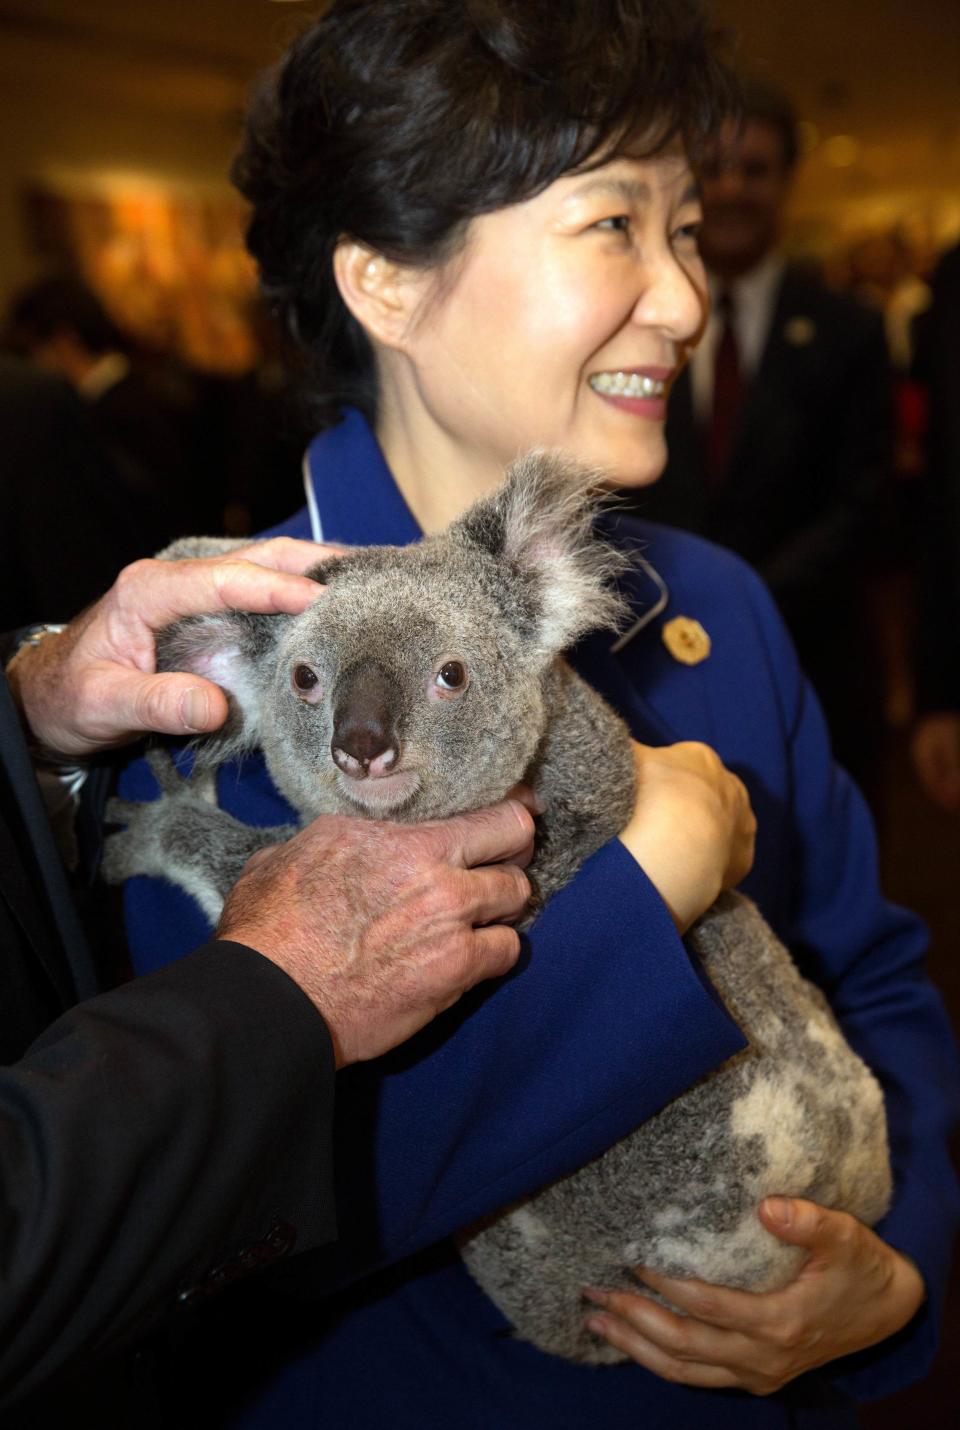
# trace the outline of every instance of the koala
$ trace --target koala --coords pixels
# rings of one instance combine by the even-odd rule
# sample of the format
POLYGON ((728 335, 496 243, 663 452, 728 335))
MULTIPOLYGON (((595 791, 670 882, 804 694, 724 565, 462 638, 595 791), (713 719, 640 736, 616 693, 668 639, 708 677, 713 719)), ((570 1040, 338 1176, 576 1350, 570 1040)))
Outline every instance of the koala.
MULTIPOLYGON (((488 806, 524 778, 548 800, 531 875, 535 909, 572 876, 583 861, 624 827, 633 809, 635 773, 628 731, 608 705, 560 658, 560 652, 593 627, 615 625, 626 609, 610 585, 625 558, 592 535, 600 482, 560 457, 533 456, 517 464, 502 487, 441 533, 406 548, 368 547, 325 562, 309 573, 325 585, 326 593, 299 617, 232 612, 182 619, 157 635, 158 669, 193 671, 219 683, 228 693, 231 713, 221 730, 196 743, 193 780, 183 782, 157 750, 149 758, 164 797, 144 807, 113 803, 110 814, 129 829, 108 841, 103 872, 113 882, 150 872, 187 888, 214 922, 249 854, 296 831, 291 827, 252 830, 217 809, 212 774, 220 763, 261 747, 271 778, 305 823, 326 812, 415 822, 488 806)), ((161 554, 171 557, 218 552, 243 543, 186 539, 161 554)))
MULTIPOLYGON (((231 708, 225 727, 196 744, 193 777, 184 780, 160 749, 148 756, 162 793, 148 805, 114 801, 109 815, 127 828, 106 841, 105 874, 114 883, 145 872, 171 880, 196 898, 212 921, 251 852, 294 833, 294 826, 254 830, 217 808, 214 777, 218 764, 259 746, 275 784, 303 821, 334 812, 406 821, 439 818, 494 802, 524 778, 546 802, 530 872, 533 895, 527 922, 597 848, 621 832, 635 805, 635 765, 625 724, 562 658, 562 652, 591 628, 617 626, 627 611, 613 586, 627 559, 596 536, 593 524, 602 488, 597 477, 557 454, 534 453, 513 465, 504 483, 445 530, 409 547, 355 549, 315 568, 326 593, 298 617, 227 612, 179 621, 158 636, 159 668, 195 671, 225 687, 231 708)), ((771 1290, 794 1277, 803 1254, 765 1232, 755 1206, 768 1193, 804 1196, 875 1223, 887 1210, 891 1187, 882 1091, 847 1045, 821 993, 804 979, 757 909, 742 896, 727 893, 697 924, 687 940, 750 1046, 587 1166, 461 1233, 464 1262, 522 1337, 550 1353, 597 1365, 626 1358, 584 1329, 583 1286, 636 1287, 634 1264, 753 1290, 771 1290)), ((167 550, 170 557, 226 549, 223 542, 188 541, 167 550)))

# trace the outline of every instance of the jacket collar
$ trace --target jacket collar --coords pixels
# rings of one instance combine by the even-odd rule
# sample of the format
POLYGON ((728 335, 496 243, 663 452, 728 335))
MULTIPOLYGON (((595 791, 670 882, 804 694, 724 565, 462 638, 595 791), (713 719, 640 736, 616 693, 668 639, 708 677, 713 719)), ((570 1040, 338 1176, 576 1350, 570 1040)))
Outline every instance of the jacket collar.
POLYGON ((305 485, 313 540, 352 545, 405 545, 421 538, 422 532, 393 479, 377 441, 362 413, 348 407, 340 424, 319 434, 311 443, 305 459, 305 485))
MULTIPOLYGON (((311 536, 314 540, 351 545, 405 545, 419 539, 423 533, 398 488, 370 426, 359 411, 348 407, 340 424, 319 434, 308 448, 303 469, 311 536)), ((617 654, 663 612, 670 598, 663 577, 635 550, 626 593, 636 618, 609 647, 617 654)), ((606 535, 616 537, 618 525, 615 510, 600 519, 606 535)))

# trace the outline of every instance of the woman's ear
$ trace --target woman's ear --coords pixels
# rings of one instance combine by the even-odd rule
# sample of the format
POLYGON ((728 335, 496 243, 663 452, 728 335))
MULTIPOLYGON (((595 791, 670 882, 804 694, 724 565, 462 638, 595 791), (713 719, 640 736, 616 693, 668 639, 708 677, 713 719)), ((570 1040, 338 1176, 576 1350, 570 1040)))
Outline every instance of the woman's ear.
POLYGON ((370 337, 391 348, 401 347, 422 296, 425 275, 422 271, 396 263, 353 240, 345 238, 338 243, 333 260, 334 275, 342 298, 346 306, 370 337))

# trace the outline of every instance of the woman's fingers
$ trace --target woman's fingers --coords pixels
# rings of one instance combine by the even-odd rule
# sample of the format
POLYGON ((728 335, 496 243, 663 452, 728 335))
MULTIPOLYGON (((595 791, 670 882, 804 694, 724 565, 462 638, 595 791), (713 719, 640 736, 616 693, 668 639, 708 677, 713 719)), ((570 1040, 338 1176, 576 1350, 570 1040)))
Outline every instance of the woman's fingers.
POLYGON ((685 932, 713 903, 720 891, 738 883, 752 867, 757 826, 744 783, 727 769, 714 751, 700 742, 681 742, 664 748, 635 745, 637 792, 634 814, 619 837, 660 892, 680 932, 685 932))
POLYGON ((689 1357, 681 1358, 659 1344, 647 1334, 636 1319, 630 1319, 604 1311, 591 1313, 587 1320, 587 1327, 636 1362, 660 1377, 671 1382, 712 1389, 734 1388, 738 1383, 737 1376, 723 1365, 705 1363, 689 1357))

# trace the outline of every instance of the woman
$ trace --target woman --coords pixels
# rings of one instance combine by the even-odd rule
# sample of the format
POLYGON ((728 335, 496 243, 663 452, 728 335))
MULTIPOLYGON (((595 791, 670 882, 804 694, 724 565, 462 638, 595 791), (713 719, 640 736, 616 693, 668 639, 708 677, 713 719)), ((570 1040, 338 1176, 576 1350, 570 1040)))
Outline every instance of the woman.
MULTIPOLYGON (((639 1297, 618 1297, 596 1309, 596 1330, 627 1350, 637 1364, 597 1371, 565 1364, 518 1342, 464 1271, 448 1238, 460 1227, 588 1160, 742 1047, 740 1033, 701 983, 680 934, 748 864, 753 823, 722 774, 709 773, 677 824, 675 799, 655 797, 658 779, 676 789, 675 761, 707 759, 696 751, 638 752, 642 800, 622 837, 599 852, 536 922, 524 971, 444 1019, 404 1051, 340 1083, 340 1246, 299 1282, 305 1294, 343 1279, 353 1286, 332 1300, 282 1313, 258 1292, 247 1331, 228 1326, 229 1360, 217 1370, 199 1328, 188 1336, 220 1406, 248 1369, 277 1378, 249 1397, 240 1424, 463 1427, 851 1425, 853 1393, 882 1394, 924 1371, 934 1342, 933 1311, 957 1198, 943 1147, 956 1085, 952 1047, 938 1000, 919 972, 921 930, 879 897, 870 824, 858 794, 831 764, 822 720, 761 583, 735 559, 685 535, 622 520, 618 539, 643 555, 627 584, 638 622, 615 652, 606 634, 584 642, 572 659, 648 745, 705 740, 744 778, 759 819, 757 860, 745 886, 812 975, 830 990, 851 1042, 885 1081, 898 1182, 897 1204, 877 1234, 801 1203, 786 1224, 773 1204, 761 1213, 775 1233, 812 1249, 807 1269, 779 1299, 671 1287, 692 1313, 685 1321, 639 1297), (700 621, 693 665, 670 654, 676 616, 700 621), (796 1377, 843 1355, 844 1361, 813 1377, 796 1377)), ((497 481, 514 455, 535 445, 560 446, 634 488, 653 482, 663 467, 666 395, 703 322, 705 282, 696 249, 697 201, 687 159, 724 110, 728 92, 692 0, 341 0, 296 44, 251 123, 236 177, 254 209, 249 239, 269 294, 318 363, 317 392, 330 426, 309 448, 306 507, 282 530, 338 542, 406 542, 441 526, 497 481)), ((141 968, 195 943, 197 913, 176 892, 156 883, 130 893, 132 936, 141 968)), ((257 761, 220 779, 220 804, 251 823, 290 818, 257 761)), ((142 768, 127 774, 127 797, 153 793, 142 768)))

